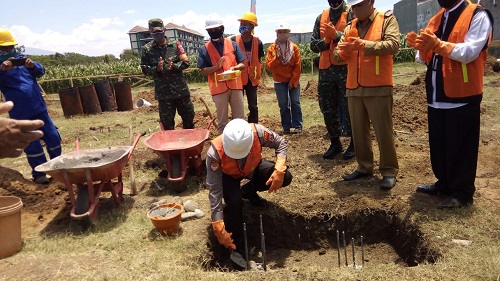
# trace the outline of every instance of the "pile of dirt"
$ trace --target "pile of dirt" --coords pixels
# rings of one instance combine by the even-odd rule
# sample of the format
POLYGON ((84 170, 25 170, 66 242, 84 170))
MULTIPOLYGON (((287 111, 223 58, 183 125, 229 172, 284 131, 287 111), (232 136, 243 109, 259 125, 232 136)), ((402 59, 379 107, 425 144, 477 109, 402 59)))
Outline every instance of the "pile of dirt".
POLYGON ((144 99, 149 102, 153 105, 157 105, 157 100, 155 100, 155 94, 154 89, 150 89, 152 90, 140 92, 138 93, 136 98, 139 99, 141 98, 144 99))
POLYGON ((318 91, 318 81, 316 80, 310 80, 306 83, 308 84, 301 90, 301 96, 302 98, 306 98, 317 99, 318 91))
POLYGON ((269 94, 274 94, 274 87, 268 87, 262 83, 258 85, 257 92, 258 95, 269 94))
POLYGON ((493 75, 498 72, 500 72, 500 63, 495 56, 488 56, 487 59, 485 70, 485 76, 493 75))

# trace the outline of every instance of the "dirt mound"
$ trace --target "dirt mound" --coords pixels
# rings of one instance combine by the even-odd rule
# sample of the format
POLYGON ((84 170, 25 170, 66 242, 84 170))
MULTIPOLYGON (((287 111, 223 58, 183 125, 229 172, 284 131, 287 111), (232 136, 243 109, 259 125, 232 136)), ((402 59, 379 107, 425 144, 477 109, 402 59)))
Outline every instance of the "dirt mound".
POLYGON ((301 96, 302 98, 306 98, 317 99, 318 91, 318 81, 316 80, 309 80, 306 85, 301 91, 301 96))
POLYGON ((257 90, 258 95, 267 94, 274 94, 274 87, 269 87, 261 83, 258 87, 257 90))
POLYGON ((152 104, 157 105, 157 100, 155 100, 155 94, 154 89, 152 89, 148 91, 139 92, 137 95, 136 99, 140 99, 141 98, 146 100, 152 104))
POLYGON ((500 71, 500 63, 495 56, 488 56, 486 63, 485 72, 485 76, 493 75, 498 72, 500 71))

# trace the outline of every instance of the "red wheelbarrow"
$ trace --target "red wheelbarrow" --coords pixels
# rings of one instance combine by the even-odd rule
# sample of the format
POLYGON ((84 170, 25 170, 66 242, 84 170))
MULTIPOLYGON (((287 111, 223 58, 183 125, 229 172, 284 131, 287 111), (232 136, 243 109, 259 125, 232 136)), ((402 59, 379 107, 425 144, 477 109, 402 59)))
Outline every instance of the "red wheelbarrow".
POLYGON ((167 180, 174 182, 182 182, 186 176, 187 166, 195 167, 197 176, 201 176, 202 166, 201 153, 203 149, 204 142, 208 139, 210 132, 208 129, 214 120, 213 118, 209 123, 206 129, 192 129, 170 130, 164 130, 154 133, 144 140, 144 144, 155 152, 159 157, 166 159, 166 169, 168 172, 167 180))
POLYGON ((76 220, 81 220, 85 226, 96 218, 99 205, 99 200, 101 192, 106 191, 111 192, 112 197, 116 206, 120 205, 123 200, 123 193, 122 170, 128 162, 141 136, 145 135, 145 132, 137 136, 132 146, 119 146, 99 149, 79 150, 79 139, 76 140, 76 151, 63 154, 35 168, 36 171, 48 174, 66 186, 72 206, 71 217, 76 220), (77 185, 77 197, 73 191, 73 184, 77 185), (111 181, 117 177, 117 181, 111 181))

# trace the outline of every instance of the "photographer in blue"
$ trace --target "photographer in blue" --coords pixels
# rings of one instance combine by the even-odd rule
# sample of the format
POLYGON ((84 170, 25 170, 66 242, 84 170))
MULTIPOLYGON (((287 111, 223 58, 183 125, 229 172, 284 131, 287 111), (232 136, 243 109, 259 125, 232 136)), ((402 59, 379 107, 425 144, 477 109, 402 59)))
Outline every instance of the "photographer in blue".
MULTIPOLYGON (((7 101, 12 101, 14 105, 13 109, 8 112, 11 119, 20 120, 41 120, 45 123, 40 129, 43 133, 42 139, 45 143, 49 155, 51 159, 61 155, 61 139, 56 127, 48 114, 46 104, 42 96, 41 90, 36 79, 42 77, 45 73, 44 67, 39 63, 34 61, 29 58, 17 53, 15 46, 17 42, 13 37, 10 31, 4 28, 0 28, 0 90, 7 101)), ((41 143, 39 139, 32 141, 24 150, 32 170, 33 181, 38 184, 49 184, 49 180, 44 173, 34 171, 35 167, 48 161, 47 160, 41 143)))

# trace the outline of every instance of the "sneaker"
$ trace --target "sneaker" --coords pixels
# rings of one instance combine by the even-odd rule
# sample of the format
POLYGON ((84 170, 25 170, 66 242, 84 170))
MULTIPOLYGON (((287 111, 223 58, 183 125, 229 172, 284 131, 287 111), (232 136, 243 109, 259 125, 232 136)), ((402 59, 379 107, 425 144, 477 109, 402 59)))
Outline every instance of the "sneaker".
POLYGON ((41 176, 36 177, 34 180, 35 183, 39 184, 43 184, 45 185, 50 183, 50 181, 45 175, 41 175, 41 176))

